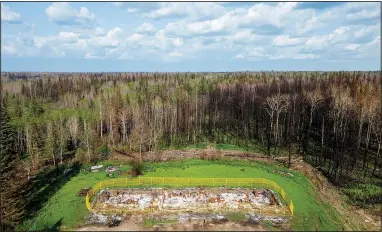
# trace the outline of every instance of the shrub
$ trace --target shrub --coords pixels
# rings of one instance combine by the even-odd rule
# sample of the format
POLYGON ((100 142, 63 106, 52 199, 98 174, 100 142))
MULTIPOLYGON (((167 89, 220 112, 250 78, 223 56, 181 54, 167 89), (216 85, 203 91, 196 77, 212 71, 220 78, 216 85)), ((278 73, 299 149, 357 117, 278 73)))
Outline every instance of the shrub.
POLYGON ((75 153, 76 162, 77 161, 81 163, 86 163, 88 161, 86 155, 87 151, 86 150, 82 148, 78 148, 75 153))
POLYGON ((100 153, 104 159, 107 159, 109 157, 110 151, 110 150, 107 144, 105 143, 101 145, 98 149, 98 153, 100 153))
POLYGON ((342 190, 344 191, 344 192, 348 197, 351 203, 360 206, 368 208, 376 204, 381 204, 382 202, 382 189, 381 187, 374 184, 354 184, 342 190))
POLYGON ((133 177, 143 174, 143 172, 144 166, 142 161, 137 159, 134 159, 130 161, 131 170, 130 173, 133 177))

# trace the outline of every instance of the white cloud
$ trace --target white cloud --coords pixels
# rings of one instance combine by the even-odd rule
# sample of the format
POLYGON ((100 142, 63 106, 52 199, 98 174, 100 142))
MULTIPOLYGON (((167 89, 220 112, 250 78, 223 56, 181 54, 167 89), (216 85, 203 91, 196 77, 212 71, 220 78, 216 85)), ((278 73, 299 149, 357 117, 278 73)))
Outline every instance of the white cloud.
POLYGON ((55 2, 50 5, 45 11, 47 15, 51 21, 57 24, 64 25, 80 25, 86 27, 91 27, 95 21, 96 17, 94 13, 90 13, 88 9, 85 7, 81 7, 79 11, 71 7, 69 3, 65 2, 55 2))
POLYGON ((105 57, 100 56, 92 54, 93 53, 86 53, 84 57, 86 59, 105 59, 105 57))
POLYGON ((104 29, 99 27, 97 27, 95 31, 95 34, 98 35, 104 35, 104 29))
POLYGON ((34 38, 34 45, 38 48, 40 48, 46 46, 55 46, 60 44, 69 43, 74 43, 78 41, 78 36, 80 35, 72 32, 61 32, 56 36, 49 36, 45 37, 37 36, 34 38))
POLYGON ((295 59, 299 60, 304 59, 318 59, 319 57, 318 55, 312 54, 297 54, 289 55, 285 54, 287 55, 280 55, 272 56, 268 57, 272 60, 275 59, 275 60, 284 59, 295 59))
POLYGON ((380 35, 375 37, 372 40, 364 44, 360 44, 360 45, 357 49, 355 55, 358 58, 362 58, 360 59, 367 58, 374 58, 379 59, 377 58, 378 56, 380 60, 381 52, 381 37, 380 35))
MULTIPOLYGON (((267 26, 271 25, 275 27, 282 27, 288 24, 292 19, 292 12, 296 6, 296 3, 285 2, 287 3, 279 3, 276 5, 272 5, 263 3, 259 3, 247 9, 243 8, 238 8, 227 12, 218 17, 209 20, 193 21, 180 20, 176 22, 172 22, 166 25, 165 29, 166 33, 173 35, 191 36, 202 35, 229 33, 240 27, 252 28, 255 26, 267 26)), ((306 15, 299 12, 295 12, 300 17, 306 15)))
POLYGON ((18 49, 17 49, 15 44, 11 43, 9 44, 2 44, 1 47, 2 53, 13 56, 18 55, 18 49))
POLYGON ((238 59, 243 59, 244 57, 244 55, 242 54, 238 54, 233 58, 238 59))
POLYGON ((278 36, 273 40, 273 44, 277 46, 292 46, 302 44, 305 40, 305 38, 290 38, 289 35, 280 35, 282 36, 278 36))
POLYGON ((246 24, 250 24, 255 23, 258 25, 264 24, 266 25, 268 24, 280 27, 284 25, 289 22, 292 15, 291 13, 298 4, 295 2, 283 2, 276 5, 272 5, 261 3, 257 4, 250 8, 246 14, 245 14, 241 23, 246 24))
POLYGON ((360 45, 358 44, 346 44, 344 47, 345 50, 348 50, 353 51, 360 47, 360 45))
POLYGON ((346 17, 347 19, 352 20, 359 20, 375 18, 379 18, 381 13, 379 8, 376 9, 372 10, 373 11, 367 10, 364 9, 364 10, 353 13, 348 14, 346 17))
POLYGON ((142 40, 144 37, 143 35, 138 33, 135 33, 129 37, 128 38, 127 40, 130 42, 136 42, 134 43, 142 42, 142 40))
MULTIPOLYGON (((142 3, 136 2, 112 3, 121 9, 114 9, 122 12, 133 20, 132 24, 139 27, 125 29, 124 25, 110 25, 104 28, 96 27, 96 16, 88 8, 82 7, 74 8, 68 3, 52 3, 46 10, 46 13, 51 21, 61 25, 80 25, 80 27, 62 27, 59 33, 41 36, 32 34, 21 33, 17 35, 7 36, 2 34, 2 54, 17 56, 55 56, 78 57, 89 59, 133 59, 162 61, 171 60, 198 59, 214 60, 218 58, 223 60, 227 57, 249 60, 306 59, 335 59, 339 60, 350 56, 359 59, 363 57, 380 57, 378 39, 380 35, 380 22, 376 22, 371 16, 379 4, 365 4, 351 3, 322 10, 297 8, 295 3, 256 3, 252 5, 190 2, 178 3, 142 3), (355 21, 370 17, 369 21, 355 21)), ((107 16, 100 13, 99 17, 105 20, 107 16)), ((5 18, 2 7, 2 20, 5 18)))
POLYGON ((122 29, 118 27, 116 27, 112 29, 104 36, 98 37, 92 37, 91 41, 92 45, 96 46, 109 47, 116 47, 119 45, 121 38, 122 33, 122 29))
POLYGON ((317 16, 316 15, 316 14, 313 10, 312 15, 312 16, 306 20, 301 21, 296 23, 296 33, 297 35, 301 35, 311 31, 314 29, 321 28, 325 26, 326 24, 322 22, 323 20, 328 18, 328 12, 325 12, 324 14, 317 16))
POLYGON ((125 52, 121 54, 118 58, 119 59, 131 59, 132 58, 129 53, 130 52, 125 52))
POLYGON ((127 9, 127 12, 130 13, 142 13, 151 11, 159 8, 161 4, 158 2, 113 2, 112 4, 119 8, 123 8, 127 9))
POLYGON ((225 12, 225 8, 218 3, 214 2, 173 2, 169 2, 167 3, 162 3, 160 8, 149 12, 144 14, 143 16, 149 18, 154 19, 158 19, 168 17, 189 17, 193 19, 208 18, 215 17, 225 12))
POLYGON ((345 27, 340 27, 336 29, 331 33, 326 35, 320 36, 313 36, 306 40, 305 45, 307 48, 318 49, 323 49, 328 48, 329 45, 337 44, 339 43, 350 42, 350 40, 354 39, 354 35, 355 31, 354 32, 355 27, 349 26, 343 26, 345 27))
POLYGON ((371 35, 376 35, 380 34, 381 25, 379 22, 378 24, 367 26, 363 26, 355 30, 354 35, 356 38, 360 38, 371 35))
POLYGON ((6 5, 2 3, 1 4, 1 20, 10 23, 20 23, 21 21, 21 14, 16 12, 14 12, 6 5))
POLYGON ((127 12, 128 10, 128 13, 134 13, 139 11, 139 9, 135 8, 128 8, 127 12))
POLYGON ((172 57, 181 57, 184 55, 178 52, 175 51, 168 54, 168 55, 172 57))
POLYGON ((247 49, 248 51, 247 56, 252 57, 267 57, 266 52, 263 48, 259 47, 254 47, 256 48, 247 49))
POLYGON ((264 38, 255 34, 249 29, 243 29, 245 30, 240 30, 236 32, 232 35, 229 35, 225 37, 227 40, 232 42, 236 44, 245 44, 252 43, 258 41, 259 41, 264 38))
POLYGON ((140 33, 145 33, 149 34, 154 33, 158 30, 151 24, 146 22, 144 23, 137 28, 136 31, 140 33))
POLYGON ((376 7, 380 7, 380 3, 374 2, 350 2, 346 4, 344 8, 347 9, 351 9, 355 10, 362 9, 372 9, 376 7))

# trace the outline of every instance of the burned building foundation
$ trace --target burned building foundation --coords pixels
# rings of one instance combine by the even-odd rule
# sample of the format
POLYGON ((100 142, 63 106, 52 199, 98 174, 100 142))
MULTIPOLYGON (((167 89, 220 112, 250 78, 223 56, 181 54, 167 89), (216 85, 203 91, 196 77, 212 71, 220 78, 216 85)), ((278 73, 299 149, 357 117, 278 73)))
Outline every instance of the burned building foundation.
POLYGON ((97 195, 93 207, 96 212, 101 212, 105 213, 109 211, 124 213, 161 213, 166 214, 187 212, 200 213, 227 212, 237 212, 258 213, 278 215, 284 215, 288 214, 288 209, 272 190, 268 189, 238 188, 179 188, 175 189, 159 188, 130 188, 126 189, 104 189, 97 195))

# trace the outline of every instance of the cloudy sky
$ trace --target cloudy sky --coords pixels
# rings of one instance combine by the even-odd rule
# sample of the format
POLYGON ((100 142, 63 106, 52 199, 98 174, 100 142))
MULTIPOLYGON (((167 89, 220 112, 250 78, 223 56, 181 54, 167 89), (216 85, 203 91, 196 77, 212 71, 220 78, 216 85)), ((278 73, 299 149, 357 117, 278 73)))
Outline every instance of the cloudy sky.
POLYGON ((329 2, 314 3, 310 2, 256 2, 221 3, 217 2, 149 2, 145 3, 89 2, 3 2, 1 6, 1 71, 225 71, 248 70, 379 70, 381 61, 381 3, 353 2, 349 3, 329 2))

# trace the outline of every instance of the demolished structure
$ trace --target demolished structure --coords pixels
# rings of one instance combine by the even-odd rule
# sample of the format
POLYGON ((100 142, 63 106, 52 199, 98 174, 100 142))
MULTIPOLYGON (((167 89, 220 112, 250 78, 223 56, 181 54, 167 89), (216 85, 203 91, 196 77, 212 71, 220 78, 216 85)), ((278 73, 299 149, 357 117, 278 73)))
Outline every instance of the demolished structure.
POLYGON ((285 214, 287 210, 284 205, 272 190, 266 189, 234 188, 180 188, 176 189, 154 188, 141 189, 137 188, 124 189, 102 190, 96 197, 93 208, 99 212, 106 212, 109 210, 116 210, 128 213, 137 213, 156 212, 169 213, 192 212, 226 212, 235 211, 244 212, 273 211, 279 214, 285 214))

